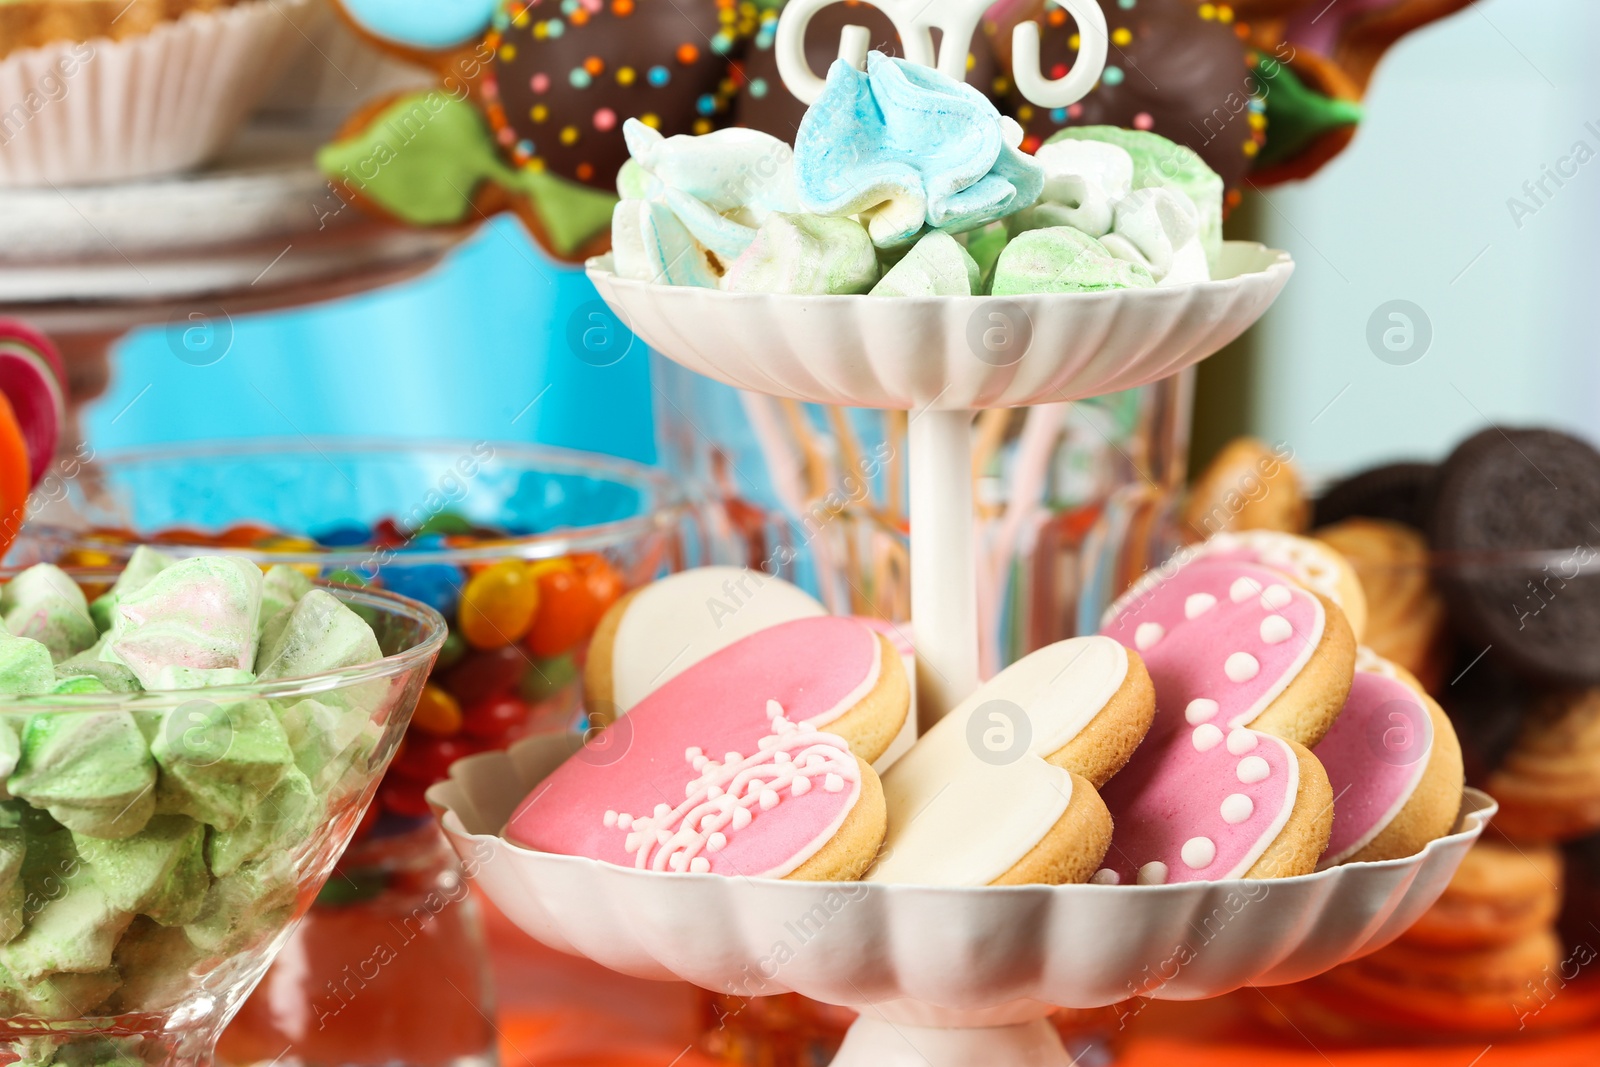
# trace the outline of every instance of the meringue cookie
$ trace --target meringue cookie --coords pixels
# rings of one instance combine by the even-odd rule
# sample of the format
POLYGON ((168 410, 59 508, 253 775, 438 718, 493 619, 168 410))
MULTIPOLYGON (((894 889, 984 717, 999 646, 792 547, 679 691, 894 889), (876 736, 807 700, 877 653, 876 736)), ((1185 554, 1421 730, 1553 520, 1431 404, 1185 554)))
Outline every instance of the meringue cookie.
POLYGON ((242 558, 218 556, 187 559, 162 571, 135 592, 122 597, 116 607, 115 618, 101 654, 105 660, 127 666, 145 688, 156 688, 163 668, 186 667, 201 670, 231 669, 249 671, 254 665, 263 576, 256 564, 242 558))
POLYGON ((1043 293, 1093 292, 1113 289, 1153 287, 1154 280, 1146 268, 1114 257, 1093 237, 1070 227, 1053 227, 1024 232, 1009 243, 997 262, 992 293, 997 296, 1043 293))
POLYGON ((851 219, 799 214, 775 213, 760 227, 757 238, 745 254, 731 265, 722 283, 725 291, 737 293, 777 293, 815 295, 867 293, 879 279, 879 268, 873 244, 865 228, 851 219))
POLYGON ((870 295, 892 297, 943 296, 966 296, 980 292, 980 271, 978 263, 956 239, 936 230, 924 236, 898 264, 891 268, 871 291, 870 295))
POLYGON ((796 138, 794 165, 801 209, 815 214, 835 216, 862 215, 876 247, 895 248, 910 244, 925 227, 953 234, 973 230, 1032 205, 1043 189, 1044 168, 1018 150, 1022 131, 979 92, 934 70, 871 52, 865 73, 840 60, 832 65, 822 97, 807 111, 796 138))
POLYGON ((1160 286, 1209 281, 1210 275, 1204 250, 1199 239, 1199 220, 1193 204, 1185 197, 1166 189, 1150 188, 1135 191, 1117 204, 1113 232, 1102 238, 1102 243, 1113 256, 1145 267, 1160 286))
POLYGON ((705 251, 671 209, 663 203, 644 200, 623 200, 616 205, 613 217, 613 260, 616 273, 621 278, 654 284, 717 288, 719 279, 707 260, 705 251))
POLYGON ((9 582, 0 593, 0 606, 6 629, 15 636, 38 640, 46 646, 56 662, 68 659, 94 644, 98 638, 98 632, 89 612, 89 606, 81 589, 65 572, 50 564, 40 564, 28 569, 9 582))
POLYGON ((1045 169, 1045 182, 1040 202, 1023 214, 1028 220, 1015 228, 1019 231, 1052 226, 1070 226, 1097 238, 1111 231, 1115 205, 1133 190, 1133 157, 1116 145, 1095 141, 1062 140, 1041 146, 1035 158, 1045 169))
POLYGON ((1092 141, 1116 145, 1129 153, 1133 163, 1133 189, 1166 188, 1187 196, 1197 209, 1201 242, 1213 274, 1219 261, 1222 242, 1222 207, 1224 187, 1222 180, 1193 150, 1154 133, 1111 126, 1067 127, 1051 138, 1041 150, 1067 140, 1092 141))
POLYGON ((741 255, 755 238, 757 229, 774 211, 798 212, 793 173, 793 151, 786 143, 753 129, 729 128, 704 135, 667 137, 636 119, 624 123, 624 133, 632 158, 619 176, 619 190, 624 197, 661 202, 673 212, 695 240, 726 264, 741 255))

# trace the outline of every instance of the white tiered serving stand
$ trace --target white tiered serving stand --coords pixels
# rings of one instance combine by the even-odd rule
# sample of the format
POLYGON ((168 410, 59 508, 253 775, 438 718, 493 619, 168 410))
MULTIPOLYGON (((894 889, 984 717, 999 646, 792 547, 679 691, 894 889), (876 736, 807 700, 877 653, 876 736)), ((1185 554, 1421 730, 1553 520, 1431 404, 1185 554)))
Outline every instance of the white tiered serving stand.
MULTIPOLYGON (((1200 1000, 1250 984, 1275 985, 1312 976, 1393 940, 1436 899, 1495 808, 1487 796, 1469 790, 1456 831, 1406 860, 1347 865, 1301 878, 1146 886, 1081 885, 967 888, 811 883, 639 871, 516 847, 498 836, 519 801, 578 746, 573 738, 540 736, 511 750, 462 760, 429 796, 469 873, 508 916, 536 939, 632 976, 682 980, 735 996, 793 992, 860 1011, 835 1061, 838 1067, 955 1067, 970 1064, 1063 1067, 1071 1062, 1045 1017, 1057 1007, 1092 1008, 1138 996, 1200 1000)), ((1266 311, 1293 271, 1288 255, 1255 244, 1227 243, 1213 281, 1166 288, 994 299, 734 294, 621 280, 599 259, 588 271, 603 298, 636 334, 669 359, 729 385, 798 401, 912 411, 909 423, 913 617, 924 728, 980 685, 969 439, 975 411, 1084 399, 1156 381, 1191 366, 1234 340, 1266 311)), ((1106 27, 1096 0, 1064 0, 1084 44, 1069 78, 1049 83, 1036 74, 1037 26, 1023 25, 1015 45, 1019 85, 1043 106, 1066 106, 1092 87, 1104 62, 1106 27)), ((972 30, 988 0, 875 0, 895 21, 910 59, 933 63, 930 26, 945 33, 941 69, 960 78, 972 30)), ((786 82, 808 103, 821 88, 797 48, 809 16, 829 0, 792 0, 779 23, 779 56, 786 82)), ((855 63, 864 57, 865 33, 846 31, 842 56, 855 63)))

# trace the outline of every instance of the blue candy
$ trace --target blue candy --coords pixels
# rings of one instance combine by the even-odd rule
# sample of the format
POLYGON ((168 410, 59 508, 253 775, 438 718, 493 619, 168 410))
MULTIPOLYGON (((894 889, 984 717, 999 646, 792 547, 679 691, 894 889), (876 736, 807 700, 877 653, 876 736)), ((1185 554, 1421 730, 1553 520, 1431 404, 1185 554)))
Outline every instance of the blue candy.
POLYGON ((440 50, 460 45, 480 36, 489 28, 501 0, 341 0, 345 11, 356 24, 374 36, 405 46, 422 50, 440 50))

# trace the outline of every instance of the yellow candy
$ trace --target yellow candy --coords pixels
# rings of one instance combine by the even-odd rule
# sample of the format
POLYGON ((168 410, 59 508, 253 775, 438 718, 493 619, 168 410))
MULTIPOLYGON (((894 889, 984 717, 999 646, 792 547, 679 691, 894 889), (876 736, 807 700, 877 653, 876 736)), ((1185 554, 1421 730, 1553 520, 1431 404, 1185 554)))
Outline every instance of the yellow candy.
POLYGON ((520 640, 530 628, 538 607, 539 597, 537 580, 526 564, 517 560, 507 560, 493 565, 473 576, 463 592, 458 617, 459 631, 469 644, 482 649, 500 648, 520 640))
POLYGON ((412 726, 426 733, 444 737, 453 736, 460 731, 463 721, 463 714, 459 704, 449 693, 437 686, 430 684, 424 686, 412 719, 412 726))

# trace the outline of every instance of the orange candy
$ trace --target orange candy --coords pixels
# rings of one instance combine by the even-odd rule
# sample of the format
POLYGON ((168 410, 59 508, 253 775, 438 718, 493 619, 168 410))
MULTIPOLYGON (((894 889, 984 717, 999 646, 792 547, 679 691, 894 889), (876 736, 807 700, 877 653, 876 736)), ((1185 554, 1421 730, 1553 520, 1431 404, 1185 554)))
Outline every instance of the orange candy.
POLYGON ((463 723, 463 712, 458 702, 448 692, 437 686, 430 684, 424 686, 410 725, 421 731, 435 736, 446 737, 459 733, 463 723))
POLYGON ((518 560, 506 560, 489 567, 473 576, 464 589, 458 614, 458 626, 463 637, 469 644, 481 649, 493 649, 503 647, 519 640, 528 632, 540 608, 541 589, 528 565, 518 560))
POLYGON ((595 623, 622 596, 624 589, 623 577, 603 556, 596 554, 581 554, 573 557, 574 566, 583 577, 585 584, 595 601, 596 612, 595 623))
POLYGON ((600 612, 595 609, 597 603, 584 578, 570 563, 563 567, 549 568, 539 575, 540 610, 528 635, 527 646, 537 657, 548 658, 567 652, 589 636, 598 620, 600 612))
POLYGON ((9 401, 0 395, 0 554, 10 547, 26 518, 29 493, 31 486, 31 465, 26 442, 9 401))

